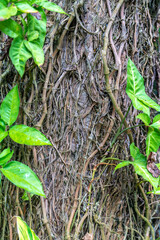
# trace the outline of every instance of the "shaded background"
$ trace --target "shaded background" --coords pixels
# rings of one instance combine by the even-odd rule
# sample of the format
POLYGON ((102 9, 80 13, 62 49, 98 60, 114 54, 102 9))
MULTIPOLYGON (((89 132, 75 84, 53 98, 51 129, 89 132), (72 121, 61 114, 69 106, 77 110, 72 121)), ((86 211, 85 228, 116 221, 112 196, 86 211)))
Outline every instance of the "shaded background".
MULTIPOLYGON (((102 58, 102 50, 105 31, 111 19, 111 15, 118 4, 117 0, 99 0, 81 1, 62 0, 55 2, 71 15, 69 17, 47 11, 47 34, 44 48, 45 56, 45 62, 41 70, 36 67, 31 59, 27 62, 25 75, 22 80, 18 75, 8 56, 7 50, 10 43, 9 39, 1 33, 0 50, 1 56, 5 56, 4 60, 0 62, 0 83, 1 101, 7 93, 15 84, 19 83, 21 106, 18 122, 39 128, 52 141, 53 147, 30 147, 15 145, 7 140, 1 144, 2 149, 6 143, 15 149, 13 160, 18 160, 28 165, 36 172, 43 184, 47 199, 34 196, 28 201, 22 201, 23 190, 17 188, 3 178, 0 187, 0 240, 18 240, 15 223, 13 216, 20 215, 34 230, 41 240, 82 239, 87 240, 100 239, 104 240, 129 239, 146 239, 148 228, 141 215, 146 216, 146 201, 148 201, 149 211, 149 219, 155 231, 156 238, 160 237, 159 203, 160 197, 152 195, 144 196, 140 193, 135 180, 133 167, 127 167, 119 170, 113 174, 117 161, 106 161, 107 165, 97 165, 105 155, 129 160, 129 139, 126 133, 122 134, 111 149, 110 145, 120 126, 121 121, 114 109, 106 90, 102 58), (96 171, 93 181, 93 172, 94 166, 96 171), (136 203, 141 214, 138 216, 136 203)), ((160 52, 159 39, 160 15, 158 1, 143 0, 129 1, 121 1, 122 5, 116 16, 109 33, 109 43, 107 51, 107 59, 110 72, 110 86, 124 115, 129 110, 130 101, 125 92, 126 86, 126 67, 128 56, 132 59, 143 76, 145 81, 146 93, 160 104, 160 75, 159 56, 160 52)), ((145 155, 145 147, 146 129, 142 127, 132 130, 135 144, 145 155)), ((130 126, 136 125, 140 121, 135 119, 138 111, 131 107, 126 120, 130 126)), ((144 193, 152 189, 147 182, 143 182, 144 193)), ((156 115, 153 110, 152 115, 156 115)))

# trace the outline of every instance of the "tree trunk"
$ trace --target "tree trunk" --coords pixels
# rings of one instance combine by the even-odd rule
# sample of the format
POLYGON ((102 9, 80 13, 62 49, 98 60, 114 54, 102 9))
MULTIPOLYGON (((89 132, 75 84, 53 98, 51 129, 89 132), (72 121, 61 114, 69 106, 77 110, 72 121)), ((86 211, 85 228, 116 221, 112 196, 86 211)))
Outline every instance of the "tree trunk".
MULTIPOLYGON (((125 167, 113 173, 118 161, 103 159, 108 157, 126 160, 130 158, 129 146, 132 139, 137 147, 145 154, 145 148, 146 128, 134 128, 130 133, 123 132, 114 143, 114 138, 119 130, 124 115, 127 123, 122 128, 130 127, 138 124, 137 111, 130 105, 131 101, 126 94, 126 67, 128 58, 131 58, 144 78, 146 91, 151 97, 160 103, 160 92, 159 37, 160 15, 158 15, 158 1, 144 0, 129 1, 119 0, 92 0, 88 1, 80 0, 74 1, 68 0, 54 1, 71 15, 67 16, 48 12, 47 16, 48 30, 44 48, 45 56, 45 63, 40 70, 31 60, 27 63, 25 76, 21 79, 11 63, 7 53, 4 60, 0 62, 1 101, 14 84, 18 83, 21 100, 21 109, 17 122, 36 127, 42 131, 50 140, 53 146, 36 147, 20 146, 9 142, 15 150, 13 158, 26 164, 34 170, 42 182, 47 199, 33 196, 30 201, 23 201, 22 196, 24 191, 15 187, 2 177, 2 182, 0 188, 0 240, 13 240, 18 239, 14 216, 21 216, 42 240, 81 239, 87 240, 152 239, 151 229, 145 219, 149 221, 154 229, 156 238, 160 237, 158 196, 144 194, 151 190, 151 186, 145 182, 141 183, 142 191, 137 187, 140 183, 136 180, 133 167, 125 167), (111 94, 112 94, 117 106, 113 105, 111 94), (105 76, 109 77, 107 85, 105 76)), ((1 53, 7 42, 7 37, 1 34, 1 53)), ((1 147, 9 143, 5 140, 1 147)))

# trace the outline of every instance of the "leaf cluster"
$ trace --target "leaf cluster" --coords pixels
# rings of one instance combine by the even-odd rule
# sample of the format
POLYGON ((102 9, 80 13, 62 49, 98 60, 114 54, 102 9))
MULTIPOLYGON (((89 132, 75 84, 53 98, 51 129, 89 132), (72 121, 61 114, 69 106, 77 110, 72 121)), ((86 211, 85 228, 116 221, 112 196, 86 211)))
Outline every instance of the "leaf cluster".
MULTIPOLYGON (((122 167, 126 166, 130 164, 134 166, 135 172, 139 175, 143 177, 146 181, 150 182, 154 189, 153 193, 160 194, 160 177, 156 178, 147 170, 147 160, 151 152, 156 152, 160 146, 160 114, 157 114, 153 119, 152 123, 151 125, 150 111, 150 107, 160 112, 160 106, 147 95, 145 91, 144 80, 136 67, 133 62, 129 58, 127 66, 127 83, 126 92, 131 100, 134 107, 138 110, 144 111, 142 113, 138 114, 137 118, 141 120, 148 129, 146 140, 146 156, 140 153, 140 150, 132 143, 130 146, 130 153, 134 160, 135 161, 125 161, 118 164, 115 169, 116 170, 122 167)), ((159 169, 160 169, 160 164, 156 164, 159 169)))
POLYGON ((0 31, 1 31, 13 39, 9 52, 10 58, 16 69, 19 73, 22 78, 25 70, 25 65, 28 59, 33 58, 36 65, 40 67, 44 62, 44 56, 43 47, 45 39, 46 33, 46 15, 44 9, 51 11, 56 12, 63 14, 66 14, 64 10, 60 7, 54 3, 47 0, 24 0, 20 1, 16 0, 1 0, 0 5, 0 31))

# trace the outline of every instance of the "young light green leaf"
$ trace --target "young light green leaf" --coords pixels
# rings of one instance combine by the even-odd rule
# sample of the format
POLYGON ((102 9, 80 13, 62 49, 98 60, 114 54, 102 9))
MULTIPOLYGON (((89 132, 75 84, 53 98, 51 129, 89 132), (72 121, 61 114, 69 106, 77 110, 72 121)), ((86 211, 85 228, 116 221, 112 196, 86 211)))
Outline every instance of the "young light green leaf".
POLYGON ((32 4, 34 1, 34 4, 38 4, 37 5, 42 7, 50 11, 51 11, 63 14, 67 14, 63 9, 56 4, 52 2, 50 2, 46 0, 34 0, 33 2, 32 0, 32 4))
POLYGON ((2 120, 8 124, 8 126, 11 126, 16 120, 18 116, 20 103, 19 95, 18 90, 18 86, 16 85, 6 96, 2 103, 0 107, 0 112, 2 120))
POLYGON ((13 39, 9 52, 9 55, 12 61, 12 62, 22 78, 23 75, 25 70, 25 65, 27 60, 33 56, 31 54, 25 46, 24 41, 25 40, 20 37, 13 39))
POLYGON ((38 10, 41 15, 42 20, 37 20, 35 17, 30 14, 27 15, 28 26, 28 30, 27 35, 29 41, 31 41, 30 36, 36 35, 35 34, 35 32, 38 32, 39 35, 38 36, 34 41, 32 39, 32 43, 38 44, 42 49, 44 44, 46 33, 46 16, 44 12, 41 8, 38 8, 38 10))
POLYGON ((24 189, 28 192, 32 193, 36 195, 44 196, 45 198, 45 195, 43 191, 42 185, 40 181, 36 175, 29 167, 24 164, 20 162, 14 161, 12 161, 10 162, 2 168, 0 168, 0 170, 7 179, 8 179, 14 184, 18 187, 24 189))
POLYGON ((138 114, 136 118, 139 119, 144 122, 144 123, 147 127, 149 125, 151 120, 149 116, 145 113, 141 113, 139 114, 138 114))
POLYGON ((34 13, 38 12, 37 9, 36 9, 31 6, 30 5, 30 4, 25 1, 19 1, 15 3, 15 5, 19 11, 23 12, 24 13, 34 13))
POLYGON ((146 154, 148 159, 149 154, 152 152, 157 152, 158 149, 160 145, 160 131, 155 130, 157 129, 151 128, 149 126, 148 134, 147 132, 146 145, 146 154))
POLYGON ((157 121, 150 125, 150 127, 153 127, 155 129, 160 130, 160 120, 157 121))
POLYGON ((4 129, 0 127, 0 141, 1 143, 3 139, 8 136, 8 132, 3 130, 4 129))
POLYGON ((15 21, 11 19, 10 19, 0 22, 0 31, 1 31, 7 35, 12 38, 15 38, 19 36, 22 36, 23 32, 22 31, 22 27, 15 21))
POLYGON ((153 119, 153 123, 154 123, 160 120, 160 114, 157 114, 153 119))
POLYGON ((17 217, 17 226, 18 230, 19 240, 40 240, 36 235, 32 229, 30 228, 29 227, 20 217, 17 217))
POLYGON ((3 150, 0 154, 0 158, 2 158, 9 154, 10 152, 10 148, 7 148, 3 150))
POLYGON ((160 111, 160 106, 151 99, 145 92, 144 82, 143 78, 136 67, 133 62, 129 59, 128 61, 127 68, 127 85, 126 92, 132 101, 133 105, 137 110, 141 110, 149 116, 150 114, 149 106, 157 110, 158 111, 160 111))
POLYGON ((3 8, 0 9, 0 21, 3 21, 8 19, 12 16, 15 16, 17 12, 17 10, 16 6, 11 5, 11 6, 3 8))
POLYGON ((35 63, 39 66, 43 65, 44 61, 44 53, 42 48, 36 41, 36 39, 34 42, 30 42, 25 40, 24 42, 27 49, 31 52, 35 63))
POLYGON ((140 154, 140 152, 139 148, 136 147, 134 143, 133 142, 130 146, 130 153, 134 160, 136 157, 136 156, 140 154))
POLYGON ((9 131, 9 135, 12 140, 20 144, 31 145, 53 145, 50 142, 41 132, 34 128, 26 126, 27 125, 16 125, 12 127, 11 127, 9 131))
POLYGON ((115 173, 116 170, 129 165, 133 162, 127 161, 122 161, 124 162, 120 162, 115 168, 113 173, 115 173))
MULTIPOLYGON (((28 201, 29 199, 28 195, 26 191, 24 191, 24 193, 22 197, 23 201, 28 201)), ((32 197, 32 196, 35 194, 30 194, 31 199, 32 197)))
POLYGON ((10 152, 10 149, 8 148, 4 150, 3 151, 0 155, 0 166, 3 166, 4 165, 12 158, 14 151, 10 152))

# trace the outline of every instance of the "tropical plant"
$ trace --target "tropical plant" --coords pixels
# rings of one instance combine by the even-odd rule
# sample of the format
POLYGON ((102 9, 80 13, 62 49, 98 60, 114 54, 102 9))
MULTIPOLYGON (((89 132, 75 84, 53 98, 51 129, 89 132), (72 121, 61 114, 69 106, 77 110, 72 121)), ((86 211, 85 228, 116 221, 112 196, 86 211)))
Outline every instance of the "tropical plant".
POLYGON ((40 67, 44 62, 44 56, 43 47, 45 39, 46 33, 46 21, 47 23, 46 15, 43 9, 46 9, 50 11, 66 14, 64 10, 60 7, 54 3, 46 0, 21 0, 23 1, 15 0, 1 0, 0 5, 0 31, 12 38, 13 38, 9 52, 10 58, 16 69, 19 73, 22 78, 25 70, 25 64, 28 59, 33 57, 35 63, 40 67))
MULTIPOLYGON (((7 95, 3 101, 0 107, 0 142, 8 136, 15 142, 20 144, 31 145, 52 145, 48 139, 39 131, 33 127, 29 127, 25 125, 13 125, 18 117, 20 102, 18 91, 18 86, 16 85, 7 95)), ((14 151, 11 151, 10 148, 5 148, 0 154, 0 172, 15 185, 27 191, 27 192, 45 197, 43 190, 42 185, 40 181, 36 175, 29 167, 22 163, 17 161, 10 161, 8 164, 8 161, 12 158, 14 151)))
POLYGON ((129 58, 127 68, 127 85, 126 92, 131 100, 134 107, 138 110, 144 111, 140 113, 136 118, 140 119, 148 129, 146 140, 146 156, 140 153, 140 151, 133 142, 130 146, 130 153, 134 160, 135 161, 124 161, 120 163, 115 167, 115 171, 120 168, 127 166, 130 164, 134 167, 136 173, 141 176, 152 185, 154 189, 152 193, 156 194, 160 194, 160 164, 155 163, 156 160, 154 156, 158 149, 160 145, 160 114, 157 114, 153 119, 152 124, 151 124, 150 111, 150 107, 160 112, 160 106, 155 102, 145 93, 145 89, 144 82, 143 78, 136 67, 133 62, 129 58))
POLYGON ((31 228, 19 217, 17 217, 17 227, 19 238, 21 240, 39 240, 38 236, 37 236, 31 228))
MULTIPOLYGON (((18 117, 20 102, 18 90, 17 84, 6 96, 3 101, 0 107, 0 143, 8 136, 15 142, 20 144, 31 145, 52 145, 48 139, 39 131, 33 127, 29 127, 25 125, 13 125, 18 117)), ((26 192, 33 194, 45 197, 45 193, 44 193, 42 185, 39 179, 33 171, 26 165, 20 162, 16 161, 10 161, 13 155, 14 151, 11 151, 10 148, 5 148, 0 154, 0 180, 2 174, 10 181, 16 186, 25 190, 24 194, 22 198, 26 200, 27 199, 26 192)), ((28 240, 39 239, 31 229, 27 225, 27 224, 18 217, 17 218, 18 230, 19 238, 23 240, 23 239, 28 240)))

